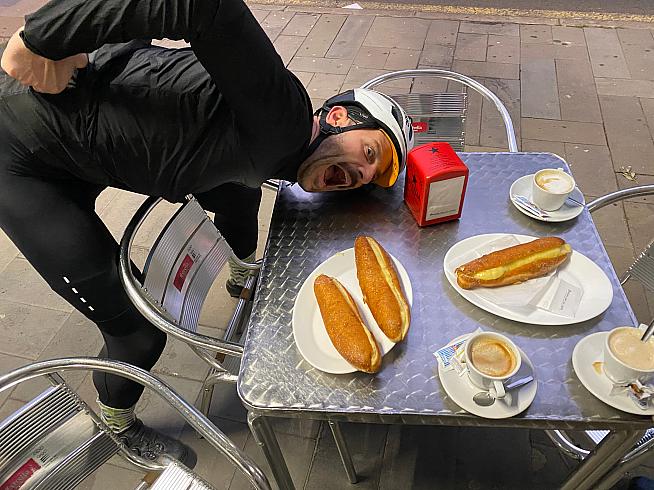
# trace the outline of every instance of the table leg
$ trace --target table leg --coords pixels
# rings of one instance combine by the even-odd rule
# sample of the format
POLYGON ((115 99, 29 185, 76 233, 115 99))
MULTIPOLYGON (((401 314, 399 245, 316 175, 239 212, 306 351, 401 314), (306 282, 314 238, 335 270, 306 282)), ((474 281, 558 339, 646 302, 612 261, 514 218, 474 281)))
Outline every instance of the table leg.
POLYGON ((261 415, 252 412, 248 412, 248 424, 257 443, 261 448, 273 474, 273 476, 280 490, 295 490, 293 482, 276 437, 268 419, 261 415))
POLYGON ((570 476, 560 489, 562 490, 584 490, 594 488, 594 484, 616 463, 630 450, 642 436, 642 430, 640 431, 611 431, 591 453, 584 460, 580 465, 570 476))
POLYGON ((346 442, 341 430, 339 423, 334 421, 328 421, 331 430, 340 456, 349 481, 353 484, 357 483, 358 479, 354 465, 346 442))
MULTIPOLYGON (((639 449, 629 455, 629 459, 622 458, 606 473, 602 476, 601 481, 597 483, 596 490, 610 490, 615 485, 630 472, 646 460, 652 457, 651 451, 654 444, 649 444, 645 443, 640 445, 639 449)), ((648 431, 643 431, 640 436, 646 437, 648 431)))

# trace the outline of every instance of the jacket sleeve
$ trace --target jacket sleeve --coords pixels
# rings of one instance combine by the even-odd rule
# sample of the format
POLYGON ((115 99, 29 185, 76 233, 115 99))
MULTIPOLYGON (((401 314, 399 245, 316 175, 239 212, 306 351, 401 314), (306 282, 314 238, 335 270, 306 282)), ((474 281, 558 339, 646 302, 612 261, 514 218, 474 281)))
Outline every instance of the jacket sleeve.
POLYGON ((26 17, 25 27, 22 36, 27 47, 35 53, 50 59, 57 60, 82 52, 92 52, 104 44, 128 42, 135 39, 162 38, 195 40, 206 34, 215 18, 221 0, 51 0, 38 10, 26 17))

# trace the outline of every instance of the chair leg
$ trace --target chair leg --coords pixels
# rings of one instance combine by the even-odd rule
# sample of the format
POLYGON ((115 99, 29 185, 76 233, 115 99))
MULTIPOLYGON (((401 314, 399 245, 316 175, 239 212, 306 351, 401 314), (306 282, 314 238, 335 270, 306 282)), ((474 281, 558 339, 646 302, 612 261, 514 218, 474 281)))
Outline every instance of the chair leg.
POLYGON ((237 379, 237 375, 232 374, 227 371, 220 371, 212 367, 209 373, 203 382, 202 391, 202 397, 200 409, 205 416, 208 416, 208 412, 210 407, 211 401, 214 391, 214 386, 220 382, 227 382, 231 384, 235 384, 237 379))
POLYGON ((207 377, 203 383, 202 390, 202 397, 200 406, 200 410, 204 415, 208 417, 210 406, 214 391, 215 383, 208 383, 208 382, 215 371, 214 369, 211 369, 207 377))
POLYGON ((588 490, 596 488, 597 484, 602 478, 627 452, 643 435, 643 430, 638 431, 613 431, 609 433, 583 461, 579 466, 567 479, 561 487, 562 490, 588 490))
POLYGON ((248 412, 248 422, 254 438, 256 442, 261 448, 273 474, 275 480, 280 490, 295 490, 295 488, 286 463, 273 430, 267 418, 258 414, 252 412, 248 412))
POLYGON ((354 465, 346 442, 339 423, 334 421, 328 421, 331 430, 343 465, 349 481, 352 485, 357 483, 358 479, 354 465))
POLYGON ((619 483, 624 478, 636 476, 638 475, 633 471, 639 466, 652 458, 652 446, 643 450, 638 454, 629 458, 624 458, 616 463, 608 472, 604 474, 601 480, 597 483, 596 490, 609 490, 619 483))

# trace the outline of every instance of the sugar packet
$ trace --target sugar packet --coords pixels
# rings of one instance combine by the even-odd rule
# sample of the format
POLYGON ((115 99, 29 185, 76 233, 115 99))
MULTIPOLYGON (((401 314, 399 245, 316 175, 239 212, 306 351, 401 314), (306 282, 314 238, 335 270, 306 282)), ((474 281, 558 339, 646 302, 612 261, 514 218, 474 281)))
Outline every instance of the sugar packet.
POLYGON ((433 353, 436 358, 439 365, 439 369, 445 372, 455 370, 460 376, 465 370, 465 343, 470 336, 474 334, 483 331, 479 328, 475 331, 460 337, 450 342, 433 353))

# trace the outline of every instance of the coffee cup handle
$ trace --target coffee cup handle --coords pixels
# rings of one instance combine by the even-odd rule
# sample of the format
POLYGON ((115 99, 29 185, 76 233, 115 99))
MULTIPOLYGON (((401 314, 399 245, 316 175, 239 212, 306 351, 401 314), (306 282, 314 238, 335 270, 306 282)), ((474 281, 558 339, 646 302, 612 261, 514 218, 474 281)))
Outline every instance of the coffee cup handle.
POLYGON ((502 382, 500 381, 495 380, 494 382, 493 380, 493 386, 496 394, 495 395, 496 399, 501 399, 505 397, 506 394, 504 386, 502 382))

